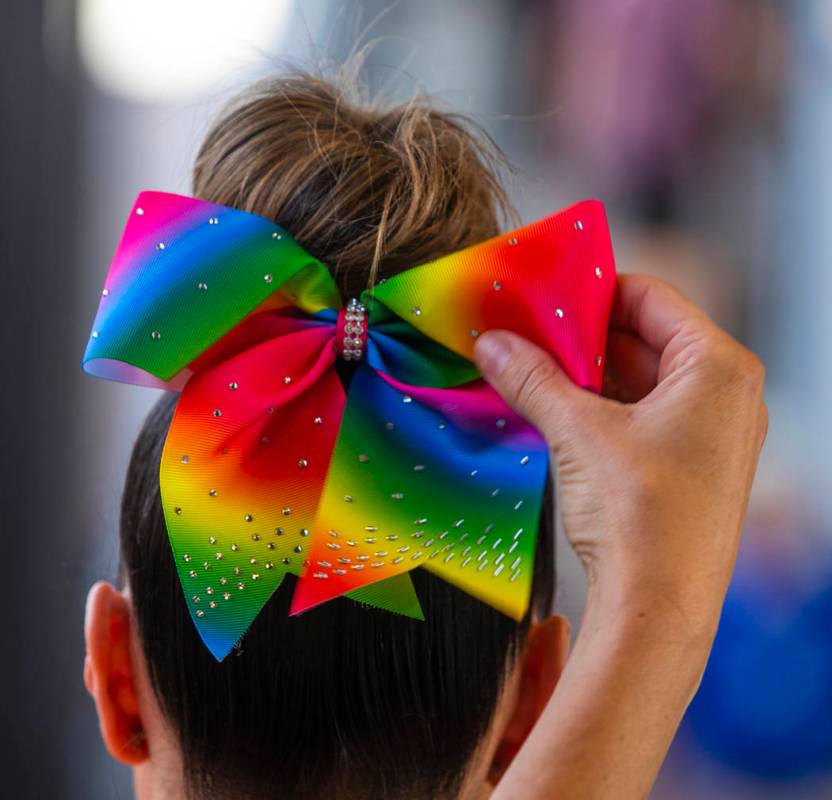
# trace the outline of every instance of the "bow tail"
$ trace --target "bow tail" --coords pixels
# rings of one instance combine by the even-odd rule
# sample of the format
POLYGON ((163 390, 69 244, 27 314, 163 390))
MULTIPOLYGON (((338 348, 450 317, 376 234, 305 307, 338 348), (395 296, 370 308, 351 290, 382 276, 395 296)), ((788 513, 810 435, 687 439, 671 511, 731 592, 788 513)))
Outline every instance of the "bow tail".
POLYGON ((372 592, 376 603, 390 609, 402 601, 385 587, 401 588, 390 581, 420 566, 515 619, 521 619, 528 609, 537 529, 548 466, 548 449, 539 434, 511 409, 481 379, 450 390, 408 386, 361 364, 350 386, 342 425, 315 524, 316 533, 308 565, 295 591, 291 613, 298 613, 340 595, 372 592))
POLYGON ((160 486, 167 529, 186 603, 198 632, 215 657, 221 661, 248 628, 288 572, 300 576, 310 545, 314 517, 341 419, 346 396, 333 366, 332 333, 327 327, 312 327, 265 341, 194 375, 183 388, 166 440, 160 467, 160 486))

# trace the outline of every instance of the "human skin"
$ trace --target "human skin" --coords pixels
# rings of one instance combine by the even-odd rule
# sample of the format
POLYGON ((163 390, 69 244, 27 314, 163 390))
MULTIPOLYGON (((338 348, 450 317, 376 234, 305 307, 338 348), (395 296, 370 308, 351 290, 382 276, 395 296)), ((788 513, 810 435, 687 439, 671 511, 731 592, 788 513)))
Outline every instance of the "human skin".
POLYGON ((509 403, 535 425, 548 441, 558 465, 558 500, 566 537, 584 565, 589 583, 587 606, 573 650, 554 693, 529 736, 494 791, 493 800, 646 798, 685 710, 700 683, 736 558, 750 490, 767 427, 763 363, 669 285, 642 276, 619 277, 608 342, 605 386, 601 397, 577 388, 544 351, 508 331, 487 331, 477 341, 475 355, 482 374, 509 403))
MULTIPOLYGON (((490 730, 469 768, 462 796, 467 800, 595 800, 629 800, 647 796, 681 718, 701 679, 735 560, 748 497, 767 425, 761 362, 668 285, 647 278, 623 275, 619 280, 608 343, 603 397, 576 388, 546 353, 509 332, 483 332, 475 347, 480 371, 506 400, 538 427, 551 446, 559 471, 559 507, 567 536, 589 577, 588 602, 572 654, 566 659, 568 629, 561 617, 536 619, 518 661, 511 666, 490 730)), ((112 756, 134 769, 136 800, 172 800, 185 797, 182 759, 177 742, 154 695, 136 626, 129 594, 100 581, 90 590, 86 618, 85 684, 96 703, 103 739, 112 756)))

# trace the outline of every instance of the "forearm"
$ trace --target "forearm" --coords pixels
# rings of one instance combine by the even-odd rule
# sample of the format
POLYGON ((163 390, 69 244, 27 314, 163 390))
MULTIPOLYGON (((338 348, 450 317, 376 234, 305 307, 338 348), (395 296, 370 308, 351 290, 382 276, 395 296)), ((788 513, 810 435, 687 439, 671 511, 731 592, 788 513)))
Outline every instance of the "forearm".
POLYGON ((696 690, 710 650, 716 619, 692 626, 674 608, 648 598, 620 601, 591 591, 576 645, 554 694, 529 737, 492 796, 494 800, 562 800, 604 798, 635 800, 648 794, 686 708, 696 690))

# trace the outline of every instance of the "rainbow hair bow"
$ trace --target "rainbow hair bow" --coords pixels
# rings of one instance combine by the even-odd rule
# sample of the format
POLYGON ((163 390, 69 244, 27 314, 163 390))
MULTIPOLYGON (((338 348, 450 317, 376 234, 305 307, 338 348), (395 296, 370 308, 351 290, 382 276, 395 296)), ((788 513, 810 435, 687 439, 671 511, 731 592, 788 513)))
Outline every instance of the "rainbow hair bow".
POLYGON ((187 604, 201 637, 218 661, 224 658, 289 572, 298 577, 291 608, 294 614, 341 595, 421 620, 422 610, 407 572, 421 566, 516 620, 523 617, 529 605, 537 531, 548 468, 548 450, 543 438, 481 379, 472 359, 473 340, 486 329, 510 329, 550 351, 577 384, 600 391, 608 320, 615 288, 613 255, 603 205, 588 200, 532 224, 396 275, 344 306, 328 269, 274 222, 246 212, 174 194, 143 191, 136 200, 108 274, 82 367, 94 376, 181 392, 163 451, 159 480, 165 521, 187 604))

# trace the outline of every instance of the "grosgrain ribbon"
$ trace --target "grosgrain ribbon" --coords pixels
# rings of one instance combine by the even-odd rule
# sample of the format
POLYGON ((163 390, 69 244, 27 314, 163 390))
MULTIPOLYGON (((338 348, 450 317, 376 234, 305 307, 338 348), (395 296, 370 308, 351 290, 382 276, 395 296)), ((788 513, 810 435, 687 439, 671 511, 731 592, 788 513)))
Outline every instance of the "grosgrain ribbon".
POLYGON ((160 485, 166 525, 188 608, 204 643, 220 661, 241 637, 288 572, 298 577, 292 603, 293 615, 341 595, 419 619, 423 614, 407 572, 420 566, 518 620, 528 609, 537 531, 548 468, 548 450, 543 438, 481 379, 472 359, 475 337, 489 329, 510 329, 549 351, 578 385, 600 391, 608 320, 615 287, 614 260, 602 203, 588 200, 529 225, 396 275, 355 300, 366 308, 361 321, 345 311, 330 272, 276 223, 246 212, 175 194, 143 191, 136 200, 109 271, 83 363, 88 374, 181 392, 162 455, 160 485), (343 381, 335 366, 339 356, 354 363, 351 377, 343 381))

